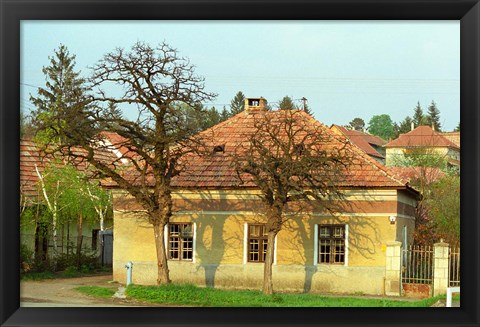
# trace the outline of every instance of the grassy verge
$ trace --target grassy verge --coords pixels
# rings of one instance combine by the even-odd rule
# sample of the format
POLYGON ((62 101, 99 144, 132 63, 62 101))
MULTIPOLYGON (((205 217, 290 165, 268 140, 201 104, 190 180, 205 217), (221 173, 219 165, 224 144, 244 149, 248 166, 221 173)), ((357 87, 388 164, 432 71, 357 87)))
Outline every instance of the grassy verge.
POLYGON ((268 296, 258 291, 231 291, 197 287, 193 285, 179 285, 172 284, 163 286, 142 286, 132 285, 127 288, 127 297, 150 303, 158 303, 180 305, 207 306, 222 307, 428 307, 444 297, 440 296, 416 301, 411 301, 362 297, 348 297, 326 296, 315 294, 286 294, 281 293, 268 296))
POLYGON ((109 298, 113 296, 116 291, 115 289, 102 287, 92 286, 81 286, 74 289, 86 295, 87 295, 104 298, 109 298))

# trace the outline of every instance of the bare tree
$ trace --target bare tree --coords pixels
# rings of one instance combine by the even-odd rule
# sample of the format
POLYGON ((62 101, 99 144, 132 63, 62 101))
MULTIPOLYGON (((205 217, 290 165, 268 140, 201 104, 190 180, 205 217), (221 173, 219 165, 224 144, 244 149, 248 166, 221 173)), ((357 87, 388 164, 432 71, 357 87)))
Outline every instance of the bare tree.
POLYGON ((261 190, 260 198, 263 204, 268 239, 266 255, 264 265, 264 275, 263 292, 267 294, 273 294, 272 265, 274 258, 274 244, 276 236, 293 211, 311 210, 320 204, 324 210, 334 210, 332 201, 327 201, 335 196, 342 197, 341 187, 346 168, 352 160, 351 152, 346 139, 328 132, 327 128, 302 111, 296 110, 281 110, 270 112, 266 111, 255 113, 252 133, 247 142, 240 145, 236 150, 234 160, 235 168, 241 180, 245 183, 252 183, 261 190))
MULTIPOLYGON (((153 226, 156 249, 158 271, 157 284, 170 283, 164 240, 164 229, 172 214, 171 181, 182 169, 178 162, 185 151, 191 151, 192 147, 187 147, 189 131, 185 130, 182 125, 181 113, 177 109, 179 104, 195 107, 198 103, 213 99, 216 95, 204 91, 204 79, 196 75, 188 59, 180 57, 175 49, 164 42, 155 47, 139 42, 129 50, 119 48, 105 55, 93 68, 93 74, 89 88, 94 92, 88 103, 79 103, 57 113, 57 121, 61 120, 62 124, 52 130, 65 137, 59 139, 66 140, 59 145, 68 155, 88 161, 95 169, 133 197, 144 208, 148 222, 153 226), (102 140, 104 131, 114 132, 123 138, 113 145, 125 149, 117 161, 109 164, 94 154, 100 148, 110 148, 102 140), (128 167, 119 170, 119 164, 125 158, 129 163, 128 167), (112 114, 112 106, 122 110, 122 115, 112 114), (83 151, 69 151, 75 147, 83 151)), ((56 126, 42 126, 46 128, 56 126)), ((42 128, 41 122, 38 127, 42 128)))

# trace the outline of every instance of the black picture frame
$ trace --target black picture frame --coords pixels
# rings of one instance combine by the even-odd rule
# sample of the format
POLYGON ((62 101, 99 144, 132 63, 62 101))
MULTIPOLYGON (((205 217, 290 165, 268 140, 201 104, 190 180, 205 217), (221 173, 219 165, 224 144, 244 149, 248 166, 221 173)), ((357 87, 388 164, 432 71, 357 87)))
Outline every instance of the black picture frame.
POLYGON ((479 216, 478 212, 479 194, 479 161, 480 55, 480 5, 477 0, 290 0, 283 1, 251 0, 164 0, 102 0, 98 1, 56 0, 0 0, 1 24, 1 40, 0 181, 1 238, 0 285, 0 323, 4 326, 99 326, 107 325, 128 326, 156 325, 165 326, 213 325, 252 326, 284 325, 369 326, 381 325, 404 326, 479 326, 479 261, 479 216), (19 198, 19 119, 20 97, 20 20, 72 20, 189 19, 298 19, 319 20, 323 19, 358 20, 460 20, 461 60, 461 80, 460 87, 462 150, 461 178, 462 256, 462 302, 460 308, 427 308, 423 309, 375 308, 290 309, 236 308, 19 308, 19 198))

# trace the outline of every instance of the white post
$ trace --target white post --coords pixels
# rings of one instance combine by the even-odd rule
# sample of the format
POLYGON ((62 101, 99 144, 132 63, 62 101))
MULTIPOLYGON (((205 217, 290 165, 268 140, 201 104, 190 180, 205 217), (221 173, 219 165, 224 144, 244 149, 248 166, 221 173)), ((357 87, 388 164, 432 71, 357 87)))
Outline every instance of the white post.
POLYGON ((128 285, 132 284, 132 276, 133 264, 130 260, 125 266, 125 267, 127 270, 127 281, 126 286, 130 286, 128 285))
POLYGON ((448 287, 447 290, 446 307, 452 307, 452 293, 459 293, 460 291, 460 287, 448 287))

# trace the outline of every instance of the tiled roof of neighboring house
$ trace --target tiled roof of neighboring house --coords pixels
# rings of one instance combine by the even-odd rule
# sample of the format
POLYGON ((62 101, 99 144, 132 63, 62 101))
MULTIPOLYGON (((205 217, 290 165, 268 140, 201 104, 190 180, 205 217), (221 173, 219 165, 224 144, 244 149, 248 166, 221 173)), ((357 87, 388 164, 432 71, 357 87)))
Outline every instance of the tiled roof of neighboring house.
POLYGON ((38 178, 35 169, 36 164, 39 170, 39 171, 43 171, 45 167, 46 162, 48 159, 44 160, 43 155, 37 147, 32 141, 22 139, 20 142, 20 192, 24 195, 30 200, 37 198, 38 194, 37 184, 38 178))
MULTIPOLYGON (((31 201, 37 201, 40 194, 37 187, 38 177, 36 170, 36 166, 41 174, 44 172, 45 168, 49 163, 53 162, 55 158, 62 164, 72 164, 80 171, 85 171, 89 164, 79 159, 68 158, 65 156, 57 155, 54 157, 50 154, 45 154, 31 139, 20 139, 20 191, 31 201)), ((113 163, 117 158, 111 151, 96 150, 94 156, 101 161, 108 164, 113 163)), ((73 154, 81 154, 86 153, 78 148, 74 148, 71 150, 73 154)))
POLYGON ((423 177, 427 184, 434 182, 439 179, 445 176, 445 173, 441 169, 433 167, 401 167, 393 166, 388 168, 396 177, 401 179, 409 183, 413 180, 418 179, 423 177))
POLYGON ((427 126, 420 126, 407 133, 400 135, 397 139, 393 140, 385 145, 385 147, 399 147, 403 148, 410 147, 447 147, 452 148, 459 149, 459 145, 457 145, 450 140, 442 133, 434 131, 431 127, 427 126))
POLYGON ((460 147, 460 132, 445 132, 441 134, 455 144, 459 147, 460 147))
POLYGON ((351 130, 339 125, 334 124, 329 128, 339 132, 346 136, 350 141, 361 149, 369 155, 372 156, 383 159, 386 157, 374 149, 371 145, 379 146, 383 146, 388 142, 381 138, 370 134, 355 130, 351 130))

